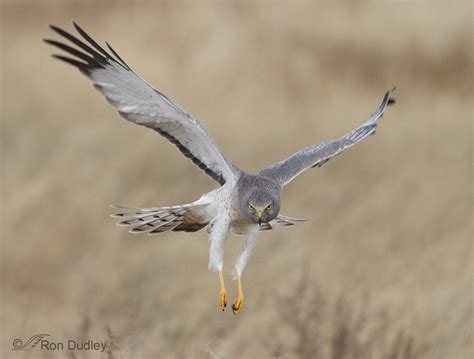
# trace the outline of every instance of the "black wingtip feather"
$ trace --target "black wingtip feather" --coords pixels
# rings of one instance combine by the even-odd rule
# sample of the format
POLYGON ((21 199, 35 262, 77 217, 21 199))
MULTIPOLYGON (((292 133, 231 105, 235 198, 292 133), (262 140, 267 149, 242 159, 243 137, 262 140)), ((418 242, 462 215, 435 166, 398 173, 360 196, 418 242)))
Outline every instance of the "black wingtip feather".
POLYGON ((62 30, 63 32, 63 30, 56 26, 52 24, 49 25, 50 29, 51 29, 56 32, 60 33, 62 30))
POLYGON ((128 71, 132 70, 108 44, 107 44, 115 58, 113 57, 84 31, 77 23, 73 21, 73 24, 75 28, 84 40, 83 40, 56 26, 51 24, 49 26, 51 29, 84 51, 82 52, 70 46, 55 40, 43 39, 43 41, 64 51, 71 55, 72 55, 87 63, 85 64, 72 58, 59 55, 55 56, 55 57, 75 66, 79 68, 84 73, 89 73, 93 70, 99 68, 104 68, 108 63, 113 62, 118 64, 128 71))
POLYGON ((106 58, 79 39, 66 31, 60 28, 53 25, 50 25, 51 28, 60 35, 67 39, 79 47, 87 53, 92 56, 98 61, 103 62, 101 63, 106 63, 106 58))
MULTIPOLYGON (((387 103, 387 105, 392 105, 396 103, 396 99, 391 97, 390 97, 387 103)), ((393 90, 388 91, 388 94, 391 95, 397 88, 397 86, 395 86, 391 89, 393 90)))
POLYGON ((118 54, 106 40, 106 44, 107 46, 115 57, 120 61, 123 66, 125 66, 128 70, 132 70, 131 69, 128 65, 118 54))
POLYGON ((102 68, 104 64, 105 66, 105 62, 100 64, 97 60, 83 52, 55 40, 46 39, 43 41, 62 50, 68 53, 77 57, 85 62, 90 66, 95 66, 100 65, 102 68))
POLYGON ((94 40, 75 22, 73 20, 73 24, 76 29, 83 38, 87 41, 98 51, 106 58, 111 58, 111 56, 94 40))
POLYGON ((90 66, 86 63, 76 60, 66 56, 56 54, 52 54, 52 57, 65 62, 78 68, 79 70, 87 75, 89 72, 89 68, 90 66))

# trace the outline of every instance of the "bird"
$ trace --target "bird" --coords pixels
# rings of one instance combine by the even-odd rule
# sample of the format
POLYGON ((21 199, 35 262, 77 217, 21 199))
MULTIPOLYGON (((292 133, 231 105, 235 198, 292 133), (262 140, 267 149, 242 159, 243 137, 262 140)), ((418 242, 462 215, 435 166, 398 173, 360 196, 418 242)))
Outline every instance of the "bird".
POLYGON ((386 91, 377 110, 361 125, 338 139, 322 142, 302 149, 287 158, 268 167, 255 174, 246 173, 233 164, 223 152, 205 127, 198 120, 169 98, 138 75, 118 54, 107 41, 108 51, 87 34, 77 23, 72 22, 77 34, 73 35, 57 26, 50 25, 51 29, 62 37, 63 42, 51 39, 42 40, 65 53, 51 55, 73 66, 92 81, 93 87, 101 93, 109 104, 113 106, 121 117, 132 123, 152 129, 176 146, 180 152, 217 183, 217 187, 191 203, 166 207, 136 208, 113 206, 117 211, 111 216, 119 219, 118 225, 131 227, 130 232, 154 235, 170 231, 194 232, 206 228, 209 244, 209 256, 208 269, 219 274, 220 289, 218 304, 223 312, 227 306, 227 293, 223 272, 223 258, 226 241, 230 233, 242 236, 242 248, 236 259, 232 274, 237 281, 238 295, 232 305, 233 314, 239 314, 244 306, 244 293, 242 287, 242 275, 256 245, 260 232, 270 230, 275 227, 288 227, 307 220, 286 216, 280 213, 282 189, 305 171, 322 165, 364 139, 375 133, 378 121, 383 115, 387 107, 396 101, 392 96, 394 89, 386 91))

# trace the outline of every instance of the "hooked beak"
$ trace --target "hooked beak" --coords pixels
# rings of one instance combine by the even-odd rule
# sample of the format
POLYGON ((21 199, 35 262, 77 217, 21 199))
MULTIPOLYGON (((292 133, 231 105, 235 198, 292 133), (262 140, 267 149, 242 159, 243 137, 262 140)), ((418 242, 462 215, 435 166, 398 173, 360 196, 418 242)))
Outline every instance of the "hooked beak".
POLYGON ((261 223, 262 212, 261 210, 257 210, 257 214, 259 226, 261 223))

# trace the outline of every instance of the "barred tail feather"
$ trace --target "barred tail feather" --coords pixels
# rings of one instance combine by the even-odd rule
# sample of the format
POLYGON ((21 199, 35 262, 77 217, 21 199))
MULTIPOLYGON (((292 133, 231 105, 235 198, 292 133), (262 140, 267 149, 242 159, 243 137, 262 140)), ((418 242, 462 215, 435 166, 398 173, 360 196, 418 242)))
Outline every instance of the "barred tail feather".
POLYGON ((294 225, 299 222, 307 222, 308 220, 309 219, 304 219, 291 217, 280 214, 273 222, 275 222, 274 224, 278 225, 283 227, 290 226, 294 225))
POLYGON ((131 233, 146 233, 149 235, 159 234, 168 231, 182 231, 193 232, 199 230, 207 225, 208 221, 198 221, 190 219, 194 216, 187 215, 193 210, 200 209, 207 206, 207 204, 188 204, 169 207, 135 208, 131 208, 120 206, 110 206, 113 208, 121 210, 121 212, 111 215, 112 218, 120 218, 121 220, 116 224, 120 226, 128 226, 133 227, 128 231, 131 233))
POLYGON ((292 226, 299 222, 304 222, 308 221, 307 219, 303 219, 290 217, 280 214, 273 220, 269 223, 263 223, 259 226, 261 231, 271 230, 275 226, 283 227, 287 227, 292 226))

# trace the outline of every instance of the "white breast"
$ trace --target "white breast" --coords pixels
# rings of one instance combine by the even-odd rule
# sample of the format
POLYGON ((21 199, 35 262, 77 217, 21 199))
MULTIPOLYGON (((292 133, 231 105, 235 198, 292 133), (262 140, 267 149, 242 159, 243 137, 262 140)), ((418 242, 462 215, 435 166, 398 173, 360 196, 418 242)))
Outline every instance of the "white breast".
POLYGON ((247 229, 250 224, 248 220, 239 215, 239 212, 236 206, 235 199, 235 185, 229 185, 225 184, 225 185, 202 196, 199 201, 203 201, 211 203, 208 209, 206 209, 206 217, 212 214, 212 218, 209 219, 210 223, 208 230, 209 233, 212 228, 212 222, 222 216, 231 222, 231 232, 238 235, 243 235, 247 233, 247 229))

